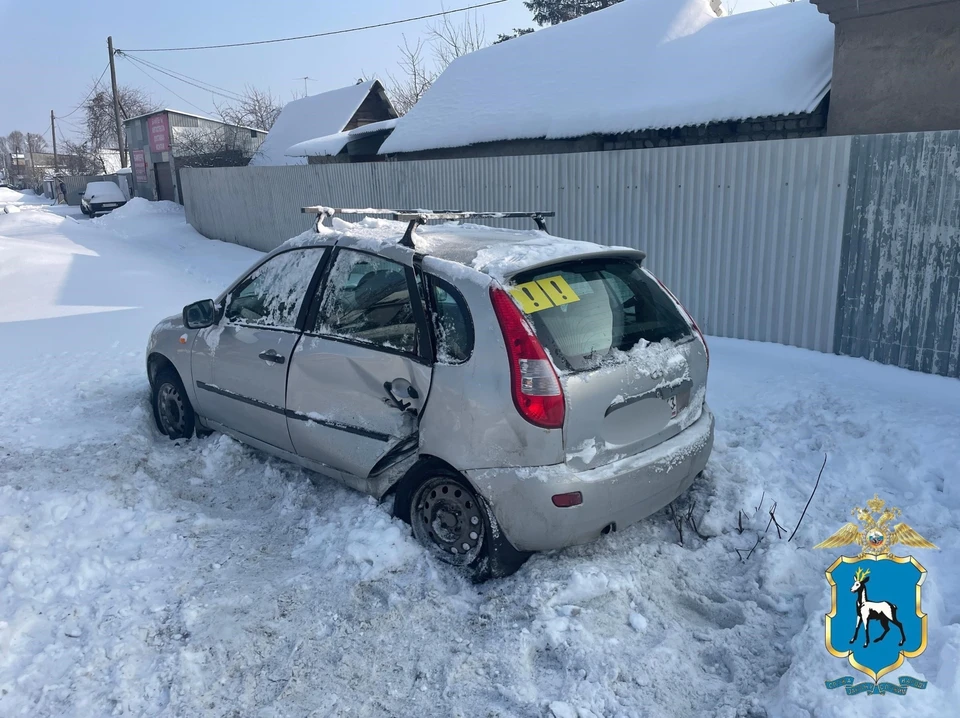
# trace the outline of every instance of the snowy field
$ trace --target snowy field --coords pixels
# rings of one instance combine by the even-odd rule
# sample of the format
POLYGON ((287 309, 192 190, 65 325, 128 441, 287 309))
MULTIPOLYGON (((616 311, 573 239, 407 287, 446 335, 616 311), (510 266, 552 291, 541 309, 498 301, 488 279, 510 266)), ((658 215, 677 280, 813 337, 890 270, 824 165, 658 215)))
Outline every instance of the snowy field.
POLYGON ((258 256, 253 250, 204 239, 189 228, 175 204, 134 201, 112 215, 84 222, 3 189, 0 204, 23 208, 0 218, 0 715, 93 717, 482 716, 946 716, 960 703, 960 482, 960 382, 793 348, 713 338, 709 400, 717 416, 717 442, 706 476, 688 495, 703 539, 685 526, 683 546, 666 511, 593 545, 535 556, 513 577, 475 587, 418 547, 408 530, 373 500, 216 435, 176 446, 157 434, 149 408, 143 351, 153 323, 193 300, 213 296, 258 256), (914 552, 930 572, 922 593, 930 624, 928 650, 895 673, 930 680, 929 688, 900 696, 847 696, 824 688, 823 681, 854 673, 824 649, 823 616, 830 606, 823 572, 836 555, 810 547, 835 531, 874 491, 905 510, 903 519, 942 549, 914 552), (819 491, 793 543, 769 530, 748 560, 740 559, 762 533, 773 501, 780 524, 794 529, 826 452, 830 456, 819 491), (748 514, 742 535, 736 528, 740 509, 748 514))

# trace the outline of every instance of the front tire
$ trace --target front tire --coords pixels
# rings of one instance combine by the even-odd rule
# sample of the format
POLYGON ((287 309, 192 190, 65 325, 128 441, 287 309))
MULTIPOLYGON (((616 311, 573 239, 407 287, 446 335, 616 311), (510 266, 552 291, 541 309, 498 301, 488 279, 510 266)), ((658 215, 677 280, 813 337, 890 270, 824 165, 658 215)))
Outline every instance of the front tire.
POLYGON ((196 422, 196 416, 179 376, 173 369, 167 368, 160 371, 157 375, 154 382, 152 401, 154 416, 158 429, 172 440, 191 437, 194 433, 196 422))

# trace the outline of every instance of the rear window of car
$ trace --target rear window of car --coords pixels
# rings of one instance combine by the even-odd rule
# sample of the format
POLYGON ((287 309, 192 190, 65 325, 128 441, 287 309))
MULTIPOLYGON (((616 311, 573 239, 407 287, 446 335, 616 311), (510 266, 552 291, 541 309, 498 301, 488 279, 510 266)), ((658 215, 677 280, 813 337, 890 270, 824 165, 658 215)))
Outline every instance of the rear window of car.
POLYGON ((597 367, 617 351, 629 351, 642 340, 653 343, 669 340, 678 341, 691 336, 691 328, 673 302, 654 279, 635 261, 624 259, 600 259, 565 263, 517 275, 510 290, 534 324, 538 336, 553 356, 573 371, 589 370, 597 367))

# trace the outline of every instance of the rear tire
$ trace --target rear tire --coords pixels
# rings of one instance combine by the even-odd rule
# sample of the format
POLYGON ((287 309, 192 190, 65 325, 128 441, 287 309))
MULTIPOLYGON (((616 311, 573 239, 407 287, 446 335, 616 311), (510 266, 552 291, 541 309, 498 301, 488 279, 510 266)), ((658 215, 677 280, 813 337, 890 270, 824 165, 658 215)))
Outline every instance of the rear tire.
POLYGON ((416 539, 437 558, 464 571, 477 583, 493 578, 509 576, 517 570, 530 555, 514 548, 498 529, 492 510, 483 498, 479 496, 464 477, 439 462, 431 462, 422 466, 398 491, 395 503, 395 515, 410 523, 416 539))
POLYGON ((183 384, 175 370, 168 367, 158 372, 154 381, 152 401, 154 416, 158 429, 172 440, 191 437, 194 433, 196 422, 196 416, 188 398, 183 384))

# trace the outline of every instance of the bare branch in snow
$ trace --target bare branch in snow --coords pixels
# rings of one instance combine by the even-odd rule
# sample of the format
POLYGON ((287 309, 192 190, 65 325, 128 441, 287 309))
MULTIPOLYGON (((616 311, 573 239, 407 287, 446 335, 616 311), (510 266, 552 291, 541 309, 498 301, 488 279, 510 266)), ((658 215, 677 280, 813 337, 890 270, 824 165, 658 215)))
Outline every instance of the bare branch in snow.
POLYGON ((794 530, 788 539, 789 543, 796 534, 802 522, 808 508, 818 487, 825 467, 827 462, 827 455, 825 452, 823 463, 819 472, 813 489, 804 508, 800 518, 794 530))

